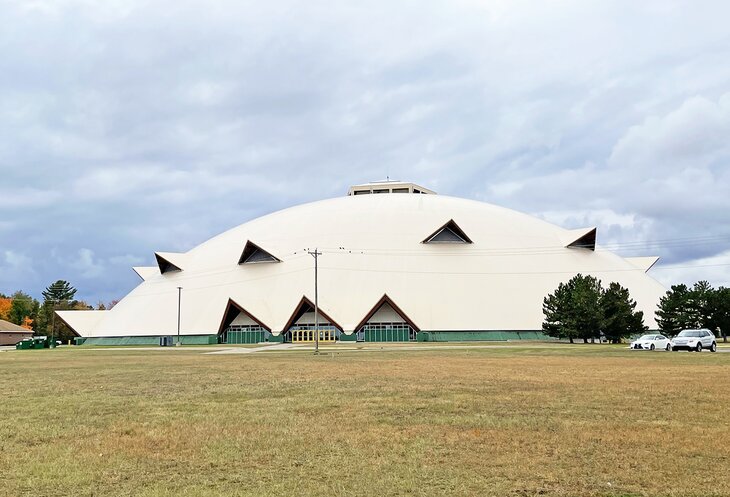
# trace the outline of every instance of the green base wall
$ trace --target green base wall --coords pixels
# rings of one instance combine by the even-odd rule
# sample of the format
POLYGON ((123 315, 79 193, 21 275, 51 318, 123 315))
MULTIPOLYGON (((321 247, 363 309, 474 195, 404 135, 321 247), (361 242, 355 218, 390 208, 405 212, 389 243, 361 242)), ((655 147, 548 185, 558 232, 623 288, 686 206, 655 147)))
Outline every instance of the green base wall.
POLYGON ((226 344, 255 344, 265 341, 265 334, 263 330, 258 331, 228 331, 226 344))
POLYGON ((365 326, 364 337, 364 342, 409 342, 409 329, 396 329, 392 328, 380 329, 370 329, 365 326))
MULTIPOLYGON (((417 333, 417 341, 424 342, 493 341, 524 340, 551 340, 540 331, 527 331, 421 331, 417 333)), ((117 346, 121 345, 136 346, 159 346, 160 336, 134 336, 132 337, 79 337, 75 339, 77 345, 92 346, 117 346)), ((181 344, 186 345, 206 345, 218 343, 218 337, 215 333, 211 335, 187 335, 181 336, 181 344)), ((391 341, 408 342, 407 335, 400 334, 366 333, 365 341, 371 343, 391 341)), ((262 333, 244 333, 236 343, 257 343, 266 340, 262 333)), ((342 333, 339 337, 339 342, 356 342, 356 332, 349 335, 342 333)), ((271 343, 282 343, 284 334, 279 335, 270 335, 267 341, 271 343)), ((177 336, 173 336, 174 344, 177 336)))
POLYGON ((448 342, 471 341, 497 341, 520 340, 546 340, 551 339, 539 331, 531 331, 527 330, 525 331, 422 331, 417 334, 417 341, 422 342, 448 342))
MULTIPOLYGON (((550 340, 551 338, 538 331, 527 330, 523 331, 421 331, 417 333, 417 342, 451 342, 474 341, 505 341, 528 340, 550 340)), ((390 342, 409 342, 407 334, 395 334, 385 335, 381 333, 368 333, 366 330, 365 337, 365 342, 375 343, 390 342)), ((357 335, 354 333, 347 335, 343 333, 339 338, 340 342, 352 342, 356 341, 357 335)))
MULTIPOLYGON (((160 336, 134 336, 130 337, 88 337, 79 345, 88 346, 116 346, 123 345, 146 346, 159 346, 160 340, 160 336)), ((202 345, 217 344, 217 335, 184 335, 180 337, 181 345, 202 345)), ((173 336, 173 343, 175 343, 177 337, 173 336)))

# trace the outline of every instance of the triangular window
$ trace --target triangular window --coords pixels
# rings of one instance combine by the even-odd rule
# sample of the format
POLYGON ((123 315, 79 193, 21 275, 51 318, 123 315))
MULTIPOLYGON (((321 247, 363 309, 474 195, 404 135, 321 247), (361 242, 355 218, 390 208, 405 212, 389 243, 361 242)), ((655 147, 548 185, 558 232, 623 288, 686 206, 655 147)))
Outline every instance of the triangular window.
POLYGON ((248 240, 239 259, 238 264, 263 263, 270 262, 281 262, 281 260, 261 248, 248 240))
POLYGON ((473 243, 460 227, 452 220, 450 220, 423 241, 422 243, 452 243, 469 244, 473 243))
POLYGON ((250 321, 260 326, 265 330, 270 332, 270 327, 267 326, 231 299, 229 299, 219 329, 218 334, 222 333, 227 328, 242 314, 248 318, 250 318, 250 321))
POLYGON ((594 251, 596 244, 596 228, 593 228, 567 245, 568 248, 582 248, 594 251))
POLYGON ((164 274, 170 272, 174 272, 183 270, 179 266, 170 261, 170 255, 176 255, 174 254, 163 253, 163 255, 160 253, 155 253, 155 257, 161 274, 164 274))
MULTIPOLYGON (((286 332, 293 326, 298 323, 300 319, 311 313, 313 318, 315 305, 307 298, 303 297, 284 328, 283 332, 286 332)), ((343 328, 328 316, 320 307, 318 310, 318 323, 321 325, 330 324, 341 330, 343 328)))
POLYGON ((408 324, 416 332, 421 330, 386 294, 379 300, 354 329, 359 330, 372 320, 386 322, 400 322, 408 324))

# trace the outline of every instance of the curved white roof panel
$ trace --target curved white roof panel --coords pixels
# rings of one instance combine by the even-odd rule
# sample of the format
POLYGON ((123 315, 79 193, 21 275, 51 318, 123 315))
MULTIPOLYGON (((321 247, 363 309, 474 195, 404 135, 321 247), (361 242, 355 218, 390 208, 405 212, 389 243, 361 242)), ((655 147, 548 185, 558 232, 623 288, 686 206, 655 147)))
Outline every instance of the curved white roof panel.
POLYGON ((648 326, 655 327, 654 310, 665 289, 645 273, 646 265, 630 262, 606 250, 565 246, 593 229, 567 230, 518 212, 485 203, 438 195, 351 195, 298 206, 252 220, 212 238, 184 254, 159 254, 181 270, 143 274, 144 282, 97 320, 74 324, 73 313, 64 313, 64 319, 83 337, 176 334, 178 290, 182 286, 181 334, 216 334, 231 299, 277 334, 281 332, 304 296, 314 301, 313 260, 306 250, 319 248, 319 306, 349 334, 385 295, 422 331, 506 330, 540 330, 543 319, 542 303, 545 296, 577 273, 592 274, 606 283, 617 281, 629 289, 648 326), (455 223, 471 243, 421 243, 450 222, 455 223), (263 248, 281 263, 239 264, 247 243, 263 248))

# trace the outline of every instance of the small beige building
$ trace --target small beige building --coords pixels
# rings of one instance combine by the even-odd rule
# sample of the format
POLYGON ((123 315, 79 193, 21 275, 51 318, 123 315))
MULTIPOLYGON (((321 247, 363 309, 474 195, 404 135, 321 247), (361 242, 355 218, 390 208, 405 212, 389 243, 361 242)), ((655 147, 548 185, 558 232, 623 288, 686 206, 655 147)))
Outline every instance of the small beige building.
POLYGON ((4 320, 0 320, 0 345, 14 345, 23 339, 32 337, 33 331, 4 320))

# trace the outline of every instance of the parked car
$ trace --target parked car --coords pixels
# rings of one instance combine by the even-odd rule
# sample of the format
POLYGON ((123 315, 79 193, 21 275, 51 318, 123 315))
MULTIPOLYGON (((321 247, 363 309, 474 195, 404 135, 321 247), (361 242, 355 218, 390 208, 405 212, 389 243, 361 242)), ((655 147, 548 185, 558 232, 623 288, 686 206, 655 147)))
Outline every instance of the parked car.
POLYGON ((710 331, 706 329, 687 329, 682 331, 671 341, 672 349, 673 351, 680 350, 684 350, 701 352, 705 348, 709 349, 711 352, 715 352, 717 348, 714 334, 710 331))
POLYGON ((657 334, 658 335, 651 334, 649 335, 644 335, 630 344, 630 349, 649 350, 664 350, 669 351, 671 348, 671 341, 663 335, 657 334))

